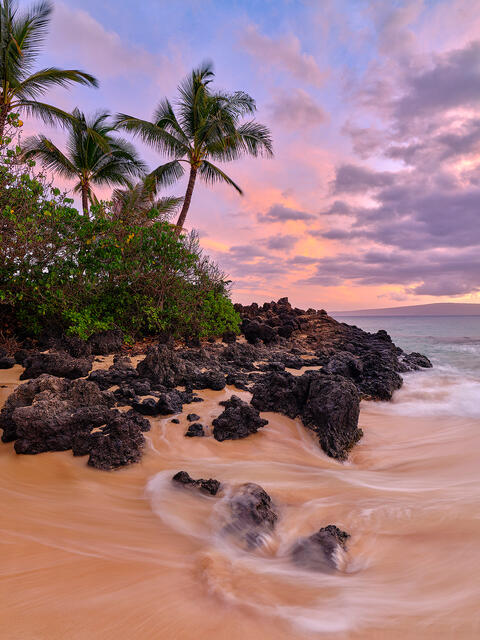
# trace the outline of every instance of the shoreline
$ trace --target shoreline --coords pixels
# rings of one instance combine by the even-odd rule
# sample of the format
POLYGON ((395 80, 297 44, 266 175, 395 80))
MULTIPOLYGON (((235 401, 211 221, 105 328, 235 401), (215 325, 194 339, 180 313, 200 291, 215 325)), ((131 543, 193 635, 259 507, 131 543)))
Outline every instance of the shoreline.
MULTIPOLYGON (((220 390, 205 389, 194 392, 204 401, 182 406, 182 413, 149 417, 152 429, 146 433, 143 457, 137 462, 108 473, 86 466, 84 457, 75 457, 68 451, 16 456, 11 442, 0 446, 0 486, 6 525, 1 543, 7 560, 1 574, 5 592, 0 608, 8 626, 21 638, 48 640, 121 637, 128 619, 131 640, 157 638, 160 632, 182 640, 195 636, 222 640, 227 615, 230 639, 274 640, 408 638, 421 627, 423 639, 447 637, 454 627, 456 636, 467 638, 479 620, 476 605, 479 593, 473 585, 457 599, 456 588, 480 561, 476 543, 480 530, 471 510, 478 498, 476 451, 480 445, 480 422, 474 418, 395 415, 395 403, 361 402, 358 426, 365 432, 344 463, 327 456, 319 446, 315 432, 305 427, 301 418, 260 411, 269 424, 241 439, 221 441, 211 437, 210 424, 224 409, 219 403, 235 394, 248 403, 252 393, 229 384, 220 390), (258 549, 246 550, 236 537, 222 535, 230 497, 244 483, 257 483, 267 491, 279 516, 277 525, 258 549), (350 534, 346 553, 337 558, 337 572, 318 572, 293 565, 289 550, 297 540, 333 523, 350 534), (217 478, 225 488, 218 498, 174 486, 170 478, 181 469, 195 478, 217 478), (207 437, 186 438, 187 415, 193 411, 207 428, 207 437), (448 610, 440 605, 447 599, 451 604, 448 610)), ((265 371, 255 371, 249 385, 271 375, 296 382, 319 364, 283 372, 268 371, 272 359, 266 359, 265 371)), ((0 371, 0 402, 10 394, 23 367, 0 371)), ((99 357, 93 367, 101 376, 113 362, 113 356, 99 357)), ((257 348, 261 353, 277 349, 276 345, 257 348)), ((225 346, 204 345, 214 353, 225 346)), ((409 387, 394 393, 408 397, 409 387)), ((421 372, 410 379, 422 380, 421 372)))
MULTIPOLYGON (((395 619, 378 601, 387 575, 400 577, 407 569, 401 556, 406 555, 414 566, 428 547, 436 546, 434 530, 442 521, 431 517, 418 521, 425 500, 431 501, 432 473, 438 473, 438 463, 424 464, 436 454, 431 439, 425 438, 419 451, 419 422, 407 417, 385 417, 363 402, 360 423, 366 435, 354 450, 350 462, 340 463, 326 457, 298 421, 268 413, 271 423, 257 434, 240 441, 220 443, 210 439, 189 439, 182 436, 187 425, 183 415, 181 425, 172 424, 170 418, 155 418, 143 461, 114 473, 98 472, 66 452, 52 452, 37 456, 15 456, 11 444, 2 445, 0 453, 5 521, 12 524, 1 541, 10 560, 3 568, 3 584, 8 585, 1 607, 7 624, 25 639, 36 638, 115 638, 123 627, 115 613, 120 605, 130 623, 130 638, 157 638, 159 629, 172 628, 180 640, 203 633, 220 638, 225 614, 234 623, 231 638, 238 640, 247 632, 262 640, 317 637, 294 620, 317 593, 329 603, 330 623, 325 619, 326 609, 320 605, 321 617, 312 615, 316 625, 325 627, 321 637, 338 638, 408 637, 409 630, 424 623, 420 612, 395 619), (195 477, 209 473, 224 480, 260 482, 283 507, 279 539, 271 541, 263 553, 254 555, 254 565, 234 548, 218 546, 212 500, 169 488, 163 481, 155 488, 158 473, 170 479, 172 471, 184 467, 195 477), (353 533, 346 572, 340 579, 294 572, 275 557, 287 542, 333 519, 353 533), (341 622, 344 612, 333 605, 344 590, 350 602, 349 623, 341 622), (281 602, 294 613, 291 620, 278 618, 272 608, 281 602), (365 615, 376 599, 375 615, 365 615), (259 585, 252 599, 251 580, 259 585), (369 503, 370 515, 361 513, 369 503), (189 617, 182 616, 187 602, 189 617)), ((202 392, 201 418, 218 412, 218 401, 235 390, 202 392)), ((458 508, 448 521, 437 561, 458 524, 458 508)), ((442 618, 421 633, 423 638, 438 638, 447 621, 442 618)), ((443 432, 438 419, 422 420, 428 431, 443 432)), ((463 627, 463 637, 468 637, 469 628, 463 627)), ((445 485, 437 490, 445 498, 445 485)), ((446 489, 456 492, 453 482, 446 489)))

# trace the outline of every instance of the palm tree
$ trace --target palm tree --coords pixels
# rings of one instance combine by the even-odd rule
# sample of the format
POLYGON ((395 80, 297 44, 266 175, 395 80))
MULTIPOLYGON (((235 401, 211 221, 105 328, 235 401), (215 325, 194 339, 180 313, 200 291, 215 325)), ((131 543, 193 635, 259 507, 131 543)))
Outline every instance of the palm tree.
POLYGON ((122 189, 118 188, 114 190, 112 196, 113 212, 115 216, 132 221, 137 221, 143 223, 157 219, 167 219, 172 213, 176 211, 183 199, 173 196, 157 197, 156 193, 157 189, 155 178, 148 176, 136 184, 122 189))
POLYGON ((67 87, 73 83, 94 86, 98 86, 97 80, 92 76, 79 70, 65 70, 52 67, 33 72, 32 68, 45 38, 52 9, 52 4, 45 0, 20 15, 16 0, 0 0, 0 139, 3 135, 9 113, 24 110, 30 115, 38 116, 50 124, 59 122, 63 124, 71 119, 70 115, 57 107, 41 102, 37 99, 49 89, 56 86, 67 87))
POLYGON ((256 103, 248 94, 240 91, 234 93, 214 92, 209 88, 214 76, 211 63, 205 63, 194 71, 179 85, 178 116, 168 100, 163 98, 154 114, 153 122, 143 120, 124 114, 117 114, 116 124, 138 136, 145 142, 171 159, 154 170, 151 175, 155 177, 159 187, 172 183, 184 175, 183 163, 189 166, 189 179, 182 208, 177 223, 177 232, 181 233, 190 204, 197 176, 207 183, 225 182, 242 194, 242 190, 224 171, 211 161, 233 161, 244 154, 272 156, 272 141, 269 129, 252 119, 242 123, 242 117, 255 113, 256 103))
POLYGON ((88 205, 94 199, 93 186, 131 186, 131 179, 145 174, 146 166, 138 157, 134 147, 122 138, 111 134, 116 130, 108 121, 109 112, 99 112, 88 118, 76 108, 71 115, 67 125, 69 130, 66 153, 62 152, 53 142, 44 135, 32 136, 25 141, 23 148, 23 157, 26 159, 34 157, 42 161, 46 169, 55 172, 68 179, 78 179, 73 191, 81 194, 83 212, 88 215, 88 205))

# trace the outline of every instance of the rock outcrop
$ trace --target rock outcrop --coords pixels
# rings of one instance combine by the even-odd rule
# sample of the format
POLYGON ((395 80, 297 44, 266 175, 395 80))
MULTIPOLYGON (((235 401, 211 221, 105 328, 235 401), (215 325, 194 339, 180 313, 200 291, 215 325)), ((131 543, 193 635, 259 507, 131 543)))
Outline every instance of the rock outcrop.
POLYGON ((253 386, 252 405, 261 411, 276 411, 284 414, 291 418, 301 417, 303 424, 317 433, 320 445, 327 455, 340 460, 346 459, 349 451, 362 436, 362 432, 358 427, 360 396, 353 382, 342 376, 325 374, 321 372, 312 371, 299 376, 294 376, 288 372, 267 374, 253 386))
POLYGON ((216 495, 221 488, 221 484, 218 480, 212 479, 202 479, 193 480, 186 471, 180 471, 173 476, 172 481, 185 487, 196 488, 211 495, 216 495))
POLYGON ((42 374, 17 388, 8 398, 0 414, 0 426, 3 430, 2 440, 6 442, 15 440, 14 449, 18 454, 36 454, 48 451, 60 451, 73 449, 75 455, 90 455, 88 464, 100 469, 110 469, 134 462, 140 458, 144 443, 142 432, 150 430, 150 422, 132 410, 122 413, 112 408, 115 398, 110 392, 102 391, 94 382, 83 380, 73 380, 42 374))
POLYGON ((232 533, 244 541, 249 549, 260 546, 266 536, 274 530, 278 517, 270 496, 262 487, 254 483, 247 483, 239 487, 233 494, 229 502, 230 514, 230 521, 226 528, 227 533, 232 533))
POLYGON ((290 553, 293 561, 301 567, 316 571, 331 571, 338 568, 338 561, 339 555, 346 551, 346 541, 351 536, 334 525, 328 525, 310 536, 297 541, 292 548, 290 553))
POLYGON ((20 377, 21 380, 25 380, 35 378, 43 374, 47 374, 62 378, 66 378, 71 380, 83 377, 87 375, 92 367, 93 357, 78 358, 74 358, 65 352, 51 352, 43 353, 37 352, 26 357, 23 363, 25 370, 20 377))
POLYGON ((233 395, 230 399, 220 403, 225 408, 221 415, 212 421, 214 438, 221 442, 228 439, 235 440, 248 437, 251 434, 256 433, 259 429, 268 424, 267 420, 261 418, 258 411, 249 404, 243 401, 237 396, 233 395))

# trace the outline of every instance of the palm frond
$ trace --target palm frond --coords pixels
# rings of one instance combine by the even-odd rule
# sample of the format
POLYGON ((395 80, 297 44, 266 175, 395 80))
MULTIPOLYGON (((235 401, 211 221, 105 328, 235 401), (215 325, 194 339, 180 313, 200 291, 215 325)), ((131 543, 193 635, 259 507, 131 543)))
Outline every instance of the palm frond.
POLYGON ((12 37, 15 43, 21 61, 22 71, 27 72, 39 54, 46 38, 49 20, 53 9, 51 1, 43 0, 32 7, 22 15, 15 15, 15 19, 12 22, 12 37))
POLYGON ((125 114, 117 114, 115 121, 115 127, 123 129, 138 137, 144 142, 164 154, 177 157, 181 157, 188 153, 189 149, 185 142, 180 139, 172 133, 158 126, 154 123, 136 118, 125 114))
POLYGON ((66 155, 49 139, 43 135, 28 137, 24 143, 22 149, 22 155, 25 159, 34 158, 40 160, 47 170, 52 171, 66 178, 70 179, 78 175, 78 170, 66 155))
POLYGON ((250 121, 239 126, 237 132, 246 152, 253 156, 263 155, 269 157, 273 157, 273 143, 270 131, 267 127, 255 121, 250 121))
POLYGON ((240 195, 244 195, 242 189, 226 174, 218 167, 214 165, 208 161, 204 160, 200 168, 199 172, 202 180, 208 184, 213 184, 222 182, 227 184, 235 188, 240 195))
POLYGON ((75 117, 71 114, 57 107, 34 100, 20 98, 12 103, 12 107, 25 110, 28 115, 40 118, 45 123, 49 125, 59 125, 63 127, 71 125, 75 121, 75 117))
POLYGON ((181 127, 178 121, 172 106, 168 99, 164 99, 159 104, 155 111, 153 119, 156 126, 174 135, 182 140, 185 144, 189 146, 190 142, 186 134, 181 127))
POLYGON ((64 70, 56 68, 47 68, 35 73, 18 83, 14 92, 18 97, 33 98, 42 95, 49 89, 56 86, 67 88, 70 84, 75 83, 91 86, 98 87, 98 81, 91 75, 81 71, 75 70, 64 70))
POLYGON ((185 171, 178 159, 159 166, 148 175, 155 180, 156 188, 161 188, 172 184, 182 177, 184 175, 185 171))

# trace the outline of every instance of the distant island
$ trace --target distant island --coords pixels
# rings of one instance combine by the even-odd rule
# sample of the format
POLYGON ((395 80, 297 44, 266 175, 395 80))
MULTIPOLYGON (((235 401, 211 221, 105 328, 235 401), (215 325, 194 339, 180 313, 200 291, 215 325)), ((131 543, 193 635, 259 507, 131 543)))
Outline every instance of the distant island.
POLYGON ((334 317, 379 316, 480 316, 480 304, 472 303, 435 303, 431 304, 427 304, 374 309, 369 309, 345 311, 335 311, 330 314, 334 317))

